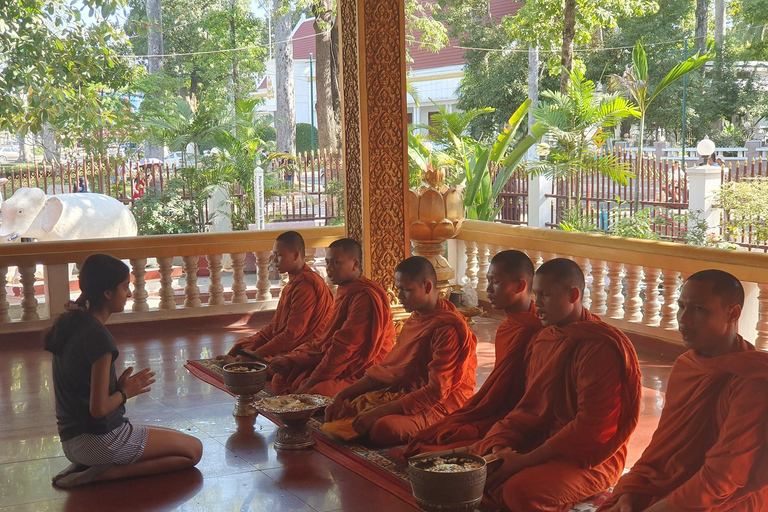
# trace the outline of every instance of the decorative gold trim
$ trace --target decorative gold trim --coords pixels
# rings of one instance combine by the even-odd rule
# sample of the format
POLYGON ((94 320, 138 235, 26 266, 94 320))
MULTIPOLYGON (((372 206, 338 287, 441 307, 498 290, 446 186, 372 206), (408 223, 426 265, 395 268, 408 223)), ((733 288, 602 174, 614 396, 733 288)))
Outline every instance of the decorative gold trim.
POLYGON ((408 77, 407 81, 411 83, 423 82, 443 79, 464 78, 464 72, 457 72, 455 73, 450 73, 427 76, 412 77, 408 77))

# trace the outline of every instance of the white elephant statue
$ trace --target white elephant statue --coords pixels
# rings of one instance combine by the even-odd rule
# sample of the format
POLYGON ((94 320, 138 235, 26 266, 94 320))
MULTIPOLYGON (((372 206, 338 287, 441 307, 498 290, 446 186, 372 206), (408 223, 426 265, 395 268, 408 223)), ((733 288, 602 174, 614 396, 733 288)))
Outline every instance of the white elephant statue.
POLYGON ((2 219, 0 226, 0 242, 10 242, 25 238, 32 238, 42 241, 137 236, 137 224, 131 211, 119 201, 106 195, 91 193, 71 193, 46 196, 45 192, 37 188, 19 188, 1 206, 2 219))

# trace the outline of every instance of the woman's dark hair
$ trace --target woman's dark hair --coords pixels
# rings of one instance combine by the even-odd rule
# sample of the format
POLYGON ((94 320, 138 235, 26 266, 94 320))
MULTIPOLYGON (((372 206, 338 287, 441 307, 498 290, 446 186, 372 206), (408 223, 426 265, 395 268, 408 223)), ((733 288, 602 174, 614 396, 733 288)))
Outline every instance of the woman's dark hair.
POLYGON ((68 340, 82 324, 86 318, 86 307, 97 308, 102 306, 106 300, 105 292, 114 289, 128 278, 130 269, 125 263, 109 255, 103 254, 93 254, 87 258, 80 267, 79 278, 79 286, 82 293, 75 303, 80 309, 71 310, 62 314, 51 328, 44 334, 44 348, 54 354, 58 354, 68 340))

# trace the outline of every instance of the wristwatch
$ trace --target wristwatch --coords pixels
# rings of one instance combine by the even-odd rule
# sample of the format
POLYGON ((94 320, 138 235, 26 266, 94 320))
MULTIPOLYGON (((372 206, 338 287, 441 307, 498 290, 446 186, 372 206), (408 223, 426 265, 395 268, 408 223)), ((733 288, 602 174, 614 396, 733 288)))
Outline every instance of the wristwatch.
POLYGON ((127 396, 123 389, 118 389, 118 391, 122 396, 122 405, 126 404, 127 400, 127 396))

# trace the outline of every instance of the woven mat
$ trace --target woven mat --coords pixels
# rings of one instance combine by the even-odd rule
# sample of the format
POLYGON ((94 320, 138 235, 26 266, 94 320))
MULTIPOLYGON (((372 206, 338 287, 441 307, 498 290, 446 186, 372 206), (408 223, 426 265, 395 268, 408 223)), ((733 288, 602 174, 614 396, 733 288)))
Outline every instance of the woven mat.
MULTIPOLYGON (((321 429, 323 421, 316 417, 309 420, 309 425, 314 431, 318 442, 314 448, 346 468, 367 479, 405 501, 415 506, 407 473, 407 463, 403 455, 406 446, 399 446, 381 449, 371 447, 361 443, 353 442, 346 443, 335 441, 324 434, 321 429)), ((215 387, 229 393, 223 383, 222 363, 213 359, 205 360, 189 360, 185 366, 194 376, 215 387)), ((606 491, 572 508, 569 512, 593 512, 610 497, 610 492, 606 491)), ((273 395, 266 389, 257 395, 257 399, 273 395)), ((268 419, 276 424, 281 424, 277 419, 265 413, 268 419)))

